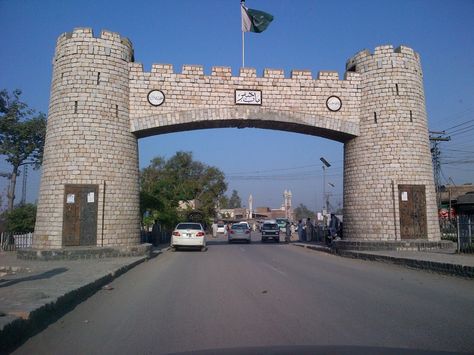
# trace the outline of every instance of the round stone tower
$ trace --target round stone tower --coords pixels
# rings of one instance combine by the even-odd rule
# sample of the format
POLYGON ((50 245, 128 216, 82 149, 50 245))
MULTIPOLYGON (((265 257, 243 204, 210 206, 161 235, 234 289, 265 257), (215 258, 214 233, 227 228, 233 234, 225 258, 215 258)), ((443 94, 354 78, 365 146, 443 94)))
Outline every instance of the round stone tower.
POLYGON ((422 73, 419 55, 409 48, 401 46, 395 49, 391 46, 382 46, 376 48, 373 54, 366 50, 358 53, 346 63, 346 71, 359 73, 361 78, 360 89, 360 135, 346 143, 344 147, 344 238, 358 240, 374 240, 391 241, 409 239, 424 239, 432 241, 440 241, 440 234, 437 216, 435 191, 426 115, 422 73))
POLYGON ((65 33, 58 38, 53 64, 53 75, 37 217, 33 247, 39 249, 53 249, 68 246, 86 245, 97 246, 131 246, 139 243, 139 199, 137 138, 130 132, 129 109, 129 64, 133 59, 133 48, 129 40, 111 32, 102 31, 100 38, 94 38, 91 29, 78 28, 71 33, 65 33))

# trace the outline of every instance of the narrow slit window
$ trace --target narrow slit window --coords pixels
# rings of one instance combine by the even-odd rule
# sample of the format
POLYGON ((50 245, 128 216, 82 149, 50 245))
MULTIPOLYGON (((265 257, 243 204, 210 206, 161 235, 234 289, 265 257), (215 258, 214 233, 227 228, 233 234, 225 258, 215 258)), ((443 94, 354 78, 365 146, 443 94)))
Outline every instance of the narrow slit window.
POLYGON ((399 88, 398 84, 395 84, 396 92, 397 97, 399 94, 399 88))
POLYGON ((374 112, 374 123, 377 123, 377 114, 378 113, 374 112))
POLYGON ((97 85, 101 84, 100 83, 100 77, 101 73, 99 71, 97 74, 97 85))
POLYGON ((413 117, 412 110, 410 110, 410 122, 413 122, 413 117))
POLYGON ((115 116, 118 117, 118 105, 115 105, 115 116))
POLYGON ((74 113, 77 114, 78 110, 78 101, 75 101, 74 106, 74 113))

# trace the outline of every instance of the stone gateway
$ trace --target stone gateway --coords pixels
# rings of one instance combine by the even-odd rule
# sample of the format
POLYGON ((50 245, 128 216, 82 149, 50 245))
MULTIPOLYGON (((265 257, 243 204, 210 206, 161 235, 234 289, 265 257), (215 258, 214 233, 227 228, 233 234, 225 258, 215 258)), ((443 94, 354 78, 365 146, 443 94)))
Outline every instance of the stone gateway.
POLYGON ((282 70, 265 69, 262 77, 258 77, 254 68, 241 68, 239 76, 233 77, 229 67, 213 67, 210 75, 205 75, 202 66, 184 65, 179 74, 168 64, 154 64, 149 72, 145 72, 141 64, 134 61, 132 42, 116 33, 103 31, 97 39, 89 28, 79 28, 59 36, 56 46, 38 210, 33 246, 37 249, 56 249, 72 246, 130 247, 140 243, 138 138, 164 133, 209 128, 236 127, 252 127, 274 129, 324 137, 344 143, 344 238, 353 241, 399 241, 417 239, 436 242, 440 240, 431 157, 429 143, 420 56, 408 47, 378 46, 372 54, 365 49, 348 60, 344 79, 339 78, 337 72, 320 72, 315 79, 309 71, 293 70, 288 78, 282 70))

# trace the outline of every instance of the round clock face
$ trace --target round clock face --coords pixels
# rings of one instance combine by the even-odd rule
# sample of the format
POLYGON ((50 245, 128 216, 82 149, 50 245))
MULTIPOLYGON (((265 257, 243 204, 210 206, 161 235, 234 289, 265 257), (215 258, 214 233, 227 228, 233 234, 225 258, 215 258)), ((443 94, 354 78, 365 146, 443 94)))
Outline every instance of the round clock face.
POLYGON ((327 99, 326 104, 327 108, 331 111, 338 111, 341 109, 342 105, 342 103, 339 97, 335 96, 332 96, 327 99))
POLYGON ((164 102, 165 98, 165 97, 164 93, 160 90, 153 90, 148 93, 148 101, 151 105, 155 106, 159 106, 164 102))

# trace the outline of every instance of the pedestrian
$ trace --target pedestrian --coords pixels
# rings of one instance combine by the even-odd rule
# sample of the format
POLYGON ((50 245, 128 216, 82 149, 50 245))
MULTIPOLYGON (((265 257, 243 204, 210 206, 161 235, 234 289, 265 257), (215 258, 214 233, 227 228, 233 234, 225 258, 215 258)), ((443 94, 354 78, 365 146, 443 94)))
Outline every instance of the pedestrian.
POLYGON ((152 244, 156 246, 160 243, 165 242, 161 240, 161 226, 158 220, 155 219, 152 227, 151 234, 151 240, 152 244))
POLYGON ((337 234, 340 228, 340 222, 337 216, 333 213, 331 213, 330 218, 329 227, 329 231, 328 244, 332 242, 337 236, 338 238, 338 234, 337 234))
POLYGON ((285 242, 288 243, 290 242, 291 236, 291 230, 290 223, 288 220, 286 223, 286 231, 285 229, 286 235, 285 242))
POLYGON ((214 221, 212 225, 212 236, 213 238, 217 238, 217 229, 218 227, 216 221, 214 221))
POLYGON ((304 232, 303 228, 303 224, 301 218, 298 222, 298 238, 299 242, 303 242, 304 241, 303 238, 303 232, 304 232))
POLYGON ((314 229, 310 219, 309 216, 306 221, 306 241, 312 241, 313 239, 313 233, 314 229))

